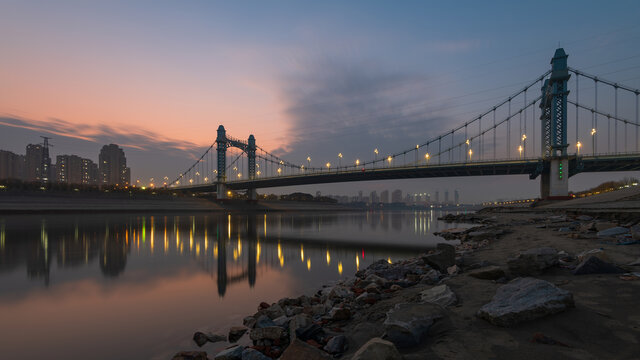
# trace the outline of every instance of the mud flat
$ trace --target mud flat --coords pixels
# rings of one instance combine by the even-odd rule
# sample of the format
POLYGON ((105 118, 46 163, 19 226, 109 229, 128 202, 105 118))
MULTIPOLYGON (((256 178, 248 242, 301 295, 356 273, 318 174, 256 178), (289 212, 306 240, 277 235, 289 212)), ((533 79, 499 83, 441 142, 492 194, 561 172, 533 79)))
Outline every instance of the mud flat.
POLYGON ((340 282, 319 287, 317 293, 293 298, 284 298, 273 304, 256 303, 257 311, 218 336, 210 335, 214 341, 227 341, 225 350, 212 355, 198 350, 198 346, 176 354, 175 359, 401 359, 638 359, 640 344, 640 312, 637 304, 640 297, 640 215, 635 213, 616 218, 615 213, 602 218, 554 209, 530 211, 501 209, 487 209, 471 215, 448 216, 449 221, 473 221, 477 226, 464 229, 451 229, 441 234, 445 239, 456 240, 456 246, 447 244, 447 240, 436 249, 392 264, 383 259, 340 282))

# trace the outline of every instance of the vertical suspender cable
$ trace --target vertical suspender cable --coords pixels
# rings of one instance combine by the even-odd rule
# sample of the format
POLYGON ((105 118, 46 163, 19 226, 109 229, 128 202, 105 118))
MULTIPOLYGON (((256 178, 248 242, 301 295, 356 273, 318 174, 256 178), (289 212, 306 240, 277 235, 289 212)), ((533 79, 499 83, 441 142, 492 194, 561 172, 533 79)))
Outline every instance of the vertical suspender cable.
POLYGON ((527 102, 527 92, 528 88, 525 88, 524 93, 524 107, 525 105, 524 114, 524 130, 522 143, 524 155, 524 158, 526 158, 526 143, 527 123, 527 114, 526 110, 527 102))
POLYGON ((594 122, 595 124, 594 129, 595 131, 593 136, 594 138, 594 156, 596 151, 597 153, 597 144, 598 146, 597 138, 598 130, 599 132, 598 125, 598 82, 597 78, 594 79, 595 83, 595 113, 594 122))
POLYGON ((509 98, 508 103, 508 109, 507 128, 506 150, 507 152, 507 159, 510 159, 510 133, 511 113, 511 98, 509 98))
POLYGON ((483 160, 483 152, 484 144, 483 142, 484 138, 484 134, 482 131, 482 116, 480 116, 478 120, 479 120, 479 143, 480 141, 479 148, 479 159, 482 160, 483 160))
MULTIPOLYGON (((615 115, 614 127, 615 131, 614 132, 615 137, 614 138, 614 144, 615 152, 617 155, 618 151, 618 129, 617 122, 618 124, 617 118, 618 120, 618 88, 616 83, 614 86, 615 95, 614 96, 614 117, 615 115)), ((626 135, 625 137, 625 144, 626 142, 626 135)))
POLYGON ((636 152, 640 152, 639 132, 640 128, 639 115, 639 103, 638 98, 639 92, 635 91, 636 99, 636 152))
POLYGON ((496 134, 497 130, 496 125, 496 109, 494 106, 493 113, 493 158, 495 161, 496 157, 496 134))
POLYGON ((579 76, 580 75, 576 74, 576 102, 575 109, 576 115, 575 113, 576 129, 576 135, 575 133, 576 139, 576 147, 579 140, 579 131, 578 122, 579 118, 578 114, 579 110, 578 106, 579 100, 579 76))

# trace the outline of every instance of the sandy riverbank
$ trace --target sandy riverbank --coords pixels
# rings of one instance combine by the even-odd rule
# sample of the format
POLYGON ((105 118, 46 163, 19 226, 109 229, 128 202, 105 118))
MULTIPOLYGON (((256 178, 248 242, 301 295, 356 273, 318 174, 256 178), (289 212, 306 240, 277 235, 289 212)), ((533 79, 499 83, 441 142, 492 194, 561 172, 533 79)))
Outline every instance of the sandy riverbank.
POLYGON ((640 259, 640 244, 615 245, 612 238, 598 237, 597 231, 621 225, 629 228, 640 220, 640 216, 626 213, 623 220, 615 220, 615 214, 609 213, 606 219, 572 215, 566 216, 559 210, 527 212, 498 209, 475 215, 473 220, 480 223, 476 229, 451 233, 447 237, 463 239, 463 243, 456 248, 455 257, 447 259, 447 245, 432 254, 416 254, 415 258, 392 264, 381 261, 358 273, 355 277, 324 288, 315 295, 281 300, 275 304, 261 304, 257 313, 244 320, 248 330, 237 346, 221 354, 209 354, 210 359, 266 359, 263 354, 282 359, 330 359, 329 352, 347 359, 638 359, 640 344, 640 313, 638 305, 640 282, 637 277, 611 273, 575 275, 571 272, 590 256, 578 258, 578 254, 594 249, 602 249, 597 256, 624 272, 639 272, 640 267, 629 264, 640 259), (544 287, 532 292, 510 297, 509 304, 535 307, 508 317, 509 326, 500 326, 478 316, 479 310, 492 301, 496 293, 520 284, 519 276, 544 287), (540 299, 540 291, 543 299, 563 296, 563 303, 532 304, 540 299), (541 248, 545 251, 533 251, 534 256, 521 255, 519 260, 509 260, 528 250, 541 248), (469 275, 484 271, 489 279, 477 278, 469 275), (373 340, 381 337, 392 342, 373 340))

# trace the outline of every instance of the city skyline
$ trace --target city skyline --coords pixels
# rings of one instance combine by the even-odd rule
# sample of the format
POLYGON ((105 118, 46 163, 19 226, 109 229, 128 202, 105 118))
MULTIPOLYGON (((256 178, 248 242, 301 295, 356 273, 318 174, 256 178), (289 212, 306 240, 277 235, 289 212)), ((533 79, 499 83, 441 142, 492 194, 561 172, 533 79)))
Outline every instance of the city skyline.
MULTIPOLYGON (((305 6, 285 2, 266 7, 258 3, 234 4, 199 2, 150 6, 112 2, 90 7, 63 1, 52 4, 34 1, 1 3, 3 17, 1 44, 6 54, 0 62, 7 85, 0 100, 0 125, 4 150, 18 152, 29 139, 43 135, 56 138, 55 153, 89 157, 96 144, 118 143, 126 150, 134 171, 132 178, 148 184, 150 178, 175 177, 213 142, 217 125, 224 124, 232 135, 243 139, 254 133, 257 144, 294 162, 305 163, 308 156, 314 165, 338 161, 338 153, 344 154, 344 163, 374 158, 374 148, 385 155, 432 137, 450 125, 463 123, 544 71, 556 46, 566 47, 571 65, 635 87, 640 87, 635 46, 640 29, 632 15, 640 10, 635 1, 604 5, 597 2, 522 4, 466 4, 466 12, 446 3, 435 11, 426 3, 387 4, 383 3, 353 4, 326 3, 305 6), (534 18, 515 24, 508 14, 535 12, 545 5, 556 9, 550 15, 555 28, 540 28, 534 18), (246 15, 255 19, 250 26, 238 27, 246 15), (442 31, 456 23, 456 31, 442 31), (491 17, 492 25, 484 26, 486 17, 491 17)), ((459 189, 483 189, 471 193, 475 201, 537 193, 538 182, 515 176, 507 178, 460 178, 365 183, 366 192, 392 187, 405 187, 415 192, 424 186, 440 188, 451 182, 459 189)), ((571 190, 579 190, 625 174, 581 174, 572 179, 571 190)), ((276 189, 283 194, 294 191, 353 192, 362 186, 345 184, 276 189)))

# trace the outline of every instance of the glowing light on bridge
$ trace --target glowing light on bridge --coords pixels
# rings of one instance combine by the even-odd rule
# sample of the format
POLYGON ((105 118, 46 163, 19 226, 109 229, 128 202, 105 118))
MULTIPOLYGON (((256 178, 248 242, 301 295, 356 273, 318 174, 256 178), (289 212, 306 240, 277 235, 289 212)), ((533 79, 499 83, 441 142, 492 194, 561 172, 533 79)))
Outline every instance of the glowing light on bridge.
POLYGON ((329 170, 331 166, 331 164, 332 163, 328 162, 327 161, 326 166, 329 170))
POLYGON ((471 149, 470 148, 468 152, 469 156, 469 160, 471 161, 472 160, 473 150, 471 149))
POLYGON ((279 176, 281 174, 282 170, 283 169, 279 168, 277 170, 279 176))
POLYGON ((596 132, 597 132, 595 128, 592 128, 591 130, 591 134, 592 136, 596 134, 596 132))
POLYGON ((426 152, 425 157, 427 164, 428 164, 430 159, 430 155, 428 152, 427 154, 426 152))
POLYGON ((519 157, 522 158, 522 155, 523 149, 522 145, 519 145, 518 148, 519 153, 519 157))
POLYGON ((580 150, 582 146, 582 144, 579 140, 576 144, 577 155, 581 154, 580 153, 580 150))
POLYGON ((359 158, 358 160, 357 158, 355 162, 356 166, 359 166, 360 162, 359 158))

